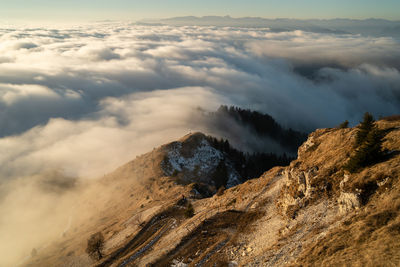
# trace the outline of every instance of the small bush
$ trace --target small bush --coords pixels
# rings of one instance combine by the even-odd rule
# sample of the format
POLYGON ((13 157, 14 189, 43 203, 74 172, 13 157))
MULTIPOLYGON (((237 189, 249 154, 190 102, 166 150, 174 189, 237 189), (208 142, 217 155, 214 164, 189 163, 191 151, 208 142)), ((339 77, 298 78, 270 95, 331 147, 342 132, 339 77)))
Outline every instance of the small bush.
POLYGON ((349 124, 348 120, 345 121, 338 126, 339 129, 343 129, 348 128, 349 124))
POLYGON ((225 188, 226 187, 223 186, 219 187, 219 188, 216 193, 217 196, 222 196, 224 194, 225 188))
POLYGON ((192 204, 190 203, 189 203, 186 209, 184 215, 185 213, 185 217, 190 218, 194 216, 194 209, 192 204))
POLYGON ((104 237, 102 233, 101 232, 97 232, 97 233, 91 235, 89 239, 88 239, 86 251, 91 258, 95 260, 99 260, 104 257, 103 256, 102 252, 104 245, 104 237))

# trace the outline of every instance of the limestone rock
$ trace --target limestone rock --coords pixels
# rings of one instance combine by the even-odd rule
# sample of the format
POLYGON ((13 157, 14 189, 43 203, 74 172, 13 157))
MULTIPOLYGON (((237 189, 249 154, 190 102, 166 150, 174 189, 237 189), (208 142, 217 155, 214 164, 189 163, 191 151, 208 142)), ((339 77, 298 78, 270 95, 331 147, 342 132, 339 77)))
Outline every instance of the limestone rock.
POLYGON ((298 148, 298 159, 301 159, 305 152, 311 147, 315 145, 315 141, 313 135, 309 136, 307 140, 298 148))
POLYGON ((350 193, 342 192, 338 199, 339 211, 341 213, 347 213, 355 209, 358 209, 361 205, 359 197, 359 194, 355 193, 350 193))

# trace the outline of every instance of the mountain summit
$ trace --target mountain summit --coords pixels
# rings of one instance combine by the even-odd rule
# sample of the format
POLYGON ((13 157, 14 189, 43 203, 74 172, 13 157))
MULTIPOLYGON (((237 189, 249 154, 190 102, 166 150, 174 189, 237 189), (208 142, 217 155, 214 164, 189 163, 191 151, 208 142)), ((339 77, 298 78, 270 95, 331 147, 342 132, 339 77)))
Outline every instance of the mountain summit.
POLYGON ((199 132, 187 135, 178 141, 161 147, 166 154, 164 160, 162 163, 162 168, 166 176, 179 176, 180 179, 185 182, 200 182, 219 187, 223 186, 228 188, 237 185, 241 182, 241 178, 239 174, 235 169, 227 154, 215 148, 211 145, 209 139, 203 134, 199 132))

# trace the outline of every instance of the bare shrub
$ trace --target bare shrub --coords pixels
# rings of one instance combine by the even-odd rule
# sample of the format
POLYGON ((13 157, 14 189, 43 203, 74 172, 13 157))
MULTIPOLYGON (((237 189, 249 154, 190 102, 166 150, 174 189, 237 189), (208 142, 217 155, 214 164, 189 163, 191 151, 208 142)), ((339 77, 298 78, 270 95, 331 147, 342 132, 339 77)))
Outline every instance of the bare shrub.
POLYGON ((185 213, 185 217, 190 218, 194 216, 194 208, 192 204, 190 203, 189 203, 186 209, 184 215, 185 213))
POLYGON ((88 240, 87 245, 86 251, 91 258, 95 260, 99 260, 104 257, 103 256, 102 252, 104 245, 104 237, 102 233, 101 232, 97 232, 97 233, 92 234, 88 240))

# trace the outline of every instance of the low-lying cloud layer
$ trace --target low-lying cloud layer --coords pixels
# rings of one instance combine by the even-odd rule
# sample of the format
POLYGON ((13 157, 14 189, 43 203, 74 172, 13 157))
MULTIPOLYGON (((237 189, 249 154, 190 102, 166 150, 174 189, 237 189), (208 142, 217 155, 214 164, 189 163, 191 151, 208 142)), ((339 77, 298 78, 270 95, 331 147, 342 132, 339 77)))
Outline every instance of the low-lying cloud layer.
POLYGON ((99 175, 133 156, 194 129, 205 130, 203 125, 193 123, 193 110, 198 107, 212 111, 222 104, 231 104, 268 113, 284 125, 302 130, 333 126, 347 119, 353 123, 357 122, 366 110, 378 117, 400 112, 400 43, 392 37, 375 38, 358 36, 309 33, 301 31, 275 32, 262 28, 145 26, 115 23, 109 23, 61 29, 30 28, 0 29, 0 147, 3 152, 0 158, 2 179, 39 172, 43 168, 62 168, 77 175, 99 175), (116 162, 103 163, 111 153, 116 162), (85 155, 84 161, 73 155, 85 155))
MULTIPOLYGON (((0 184, 18 177, 33 177, 56 169, 70 177, 96 177, 106 173, 137 155, 192 131, 208 129, 198 118, 198 107, 213 112, 220 104, 235 105, 268 113, 285 126, 307 131, 319 127, 332 127, 347 119, 353 124, 360 120, 365 110, 373 113, 376 117, 400 113, 400 48, 398 40, 386 37, 376 38, 353 35, 340 35, 309 33, 301 31, 275 32, 262 28, 145 26, 116 23, 109 23, 61 29, 33 28, 0 28, 0 184)), ((7 195, 0 186, 0 210, 8 210, 17 191, 7 195)), ((15 220, 2 218, 0 232, 7 232, 7 226, 15 224, 15 220)), ((12 218, 20 218, 14 204, 12 218)))

